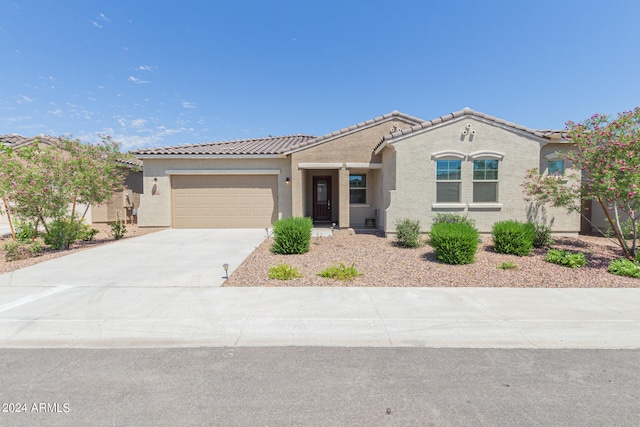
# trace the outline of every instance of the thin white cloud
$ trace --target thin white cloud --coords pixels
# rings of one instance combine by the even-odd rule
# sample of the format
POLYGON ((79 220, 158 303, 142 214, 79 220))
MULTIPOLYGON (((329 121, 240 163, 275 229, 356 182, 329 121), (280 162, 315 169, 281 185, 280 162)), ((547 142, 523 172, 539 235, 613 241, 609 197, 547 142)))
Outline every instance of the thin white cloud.
POLYGON ((100 13, 99 16, 99 18, 106 22, 111 22, 111 19, 107 18, 104 14, 105 13, 100 13))
POLYGON ((95 19, 90 19, 88 20, 93 26, 97 28, 102 29, 103 27, 102 23, 112 23, 111 19, 107 18, 104 13, 100 13, 95 19))
POLYGON ((183 101, 182 103, 182 107, 186 109, 193 109, 197 108, 197 104, 191 102, 183 101))
POLYGON ((31 103, 33 102, 33 100, 27 96, 23 95, 19 95, 17 101, 16 101, 18 104, 31 103))
POLYGON ((147 121, 145 119, 141 119, 135 119, 130 121, 129 123, 130 127, 135 128, 142 128, 147 121))
POLYGON ((142 84, 149 83, 149 81, 145 81, 140 79, 133 76, 129 76, 128 80, 136 84, 142 84))
POLYGON ((90 23, 94 26, 101 29, 104 27, 96 21, 92 20, 89 20, 90 23))
POLYGON ((136 66, 135 70, 140 71, 153 71, 151 70, 157 68, 158 67, 154 67, 147 65, 141 65, 137 67, 136 66))
POLYGON ((56 110, 50 111, 47 113, 53 115, 58 116, 62 116, 63 113, 62 110, 58 109, 54 109, 56 110))

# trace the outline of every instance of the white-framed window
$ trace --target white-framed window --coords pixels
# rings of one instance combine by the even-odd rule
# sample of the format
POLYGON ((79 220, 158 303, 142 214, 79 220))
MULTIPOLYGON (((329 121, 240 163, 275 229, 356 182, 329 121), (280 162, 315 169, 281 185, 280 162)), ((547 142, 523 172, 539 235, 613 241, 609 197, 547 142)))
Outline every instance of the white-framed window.
POLYGON ((367 186, 366 179, 366 174, 362 173, 357 174, 350 174, 349 178, 350 196, 350 204, 366 204, 366 190, 367 186))
POLYGON ((461 171, 462 161, 457 159, 453 160, 446 159, 448 160, 436 160, 436 203, 459 203, 461 198, 461 171))
POLYGON ((548 175, 555 175, 559 176, 564 175, 564 160, 560 159, 555 159, 551 160, 548 160, 548 175))
POLYGON ((499 160, 495 159, 477 159, 473 161, 473 203, 498 203, 498 176, 499 160))

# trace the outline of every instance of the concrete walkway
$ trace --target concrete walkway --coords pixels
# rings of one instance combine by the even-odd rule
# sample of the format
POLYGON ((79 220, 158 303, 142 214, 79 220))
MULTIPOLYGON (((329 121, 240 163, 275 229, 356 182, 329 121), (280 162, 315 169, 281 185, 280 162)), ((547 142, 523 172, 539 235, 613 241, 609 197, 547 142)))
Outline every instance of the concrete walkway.
POLYGON ((264 230, 168 230, 118 242, 52 260, 0 276, 0 347, 68 347, 91 348, 126 347, 213 346, 355 346, 388 347, 395 346, 493 348, 640 348, 640 289, 532 289, 452 288, 220 288, 224 278, 223 262, 230 264, 230 274, 267 235, 264 230))

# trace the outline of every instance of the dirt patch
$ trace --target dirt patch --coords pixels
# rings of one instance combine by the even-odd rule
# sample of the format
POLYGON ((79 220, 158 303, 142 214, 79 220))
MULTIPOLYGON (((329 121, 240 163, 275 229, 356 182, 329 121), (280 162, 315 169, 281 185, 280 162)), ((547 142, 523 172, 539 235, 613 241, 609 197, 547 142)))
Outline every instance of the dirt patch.
POLYGON ((313 237, 309 253, 301 255, 279 255, 269 252, 274 239, 267 239, 237 268, 223 286, 287 286, 422 287, 482 287, 591 288, 640 287, 640 279, 616 276, 607 271, 609 261, 621 257, 621 251, 609 240, 601 237, 583 236, 576 238, 556 238, 555 248, 585 253, 590 265, 576 270, 544 261, 546 250, 538 249, 531 255, 522 257, 495 253, 490 236, 482 236, 483 243, 479 246, 475 264, 453 266, 437 262, 432 248, 428 245, 414 249, 401 248, 380 233, 362 230, 354 232, 344 231, 336 232, 333 237, 313 237), (355 266, 363 275, 349 282, 342 282, 317 276, 318 272, 329 266, 341 262, 355 266), (280 263, 285 263, 299 268, 303 278, 283 281, 268 278, 268 268, 280 263), (519 268, 506 270, 497 267, 505 262, 515 263, 519 268))

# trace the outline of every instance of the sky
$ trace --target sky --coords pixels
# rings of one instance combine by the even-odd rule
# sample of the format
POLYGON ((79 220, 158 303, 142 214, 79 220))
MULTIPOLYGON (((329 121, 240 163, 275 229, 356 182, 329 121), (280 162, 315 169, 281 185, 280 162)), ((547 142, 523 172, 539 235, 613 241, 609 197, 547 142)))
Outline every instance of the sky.
POLYGON ((529 1, 507 0, 464 1, 292 0, 285 1, 165 0, 1 0, 0 9, 0 134, 67 136, 93 143, 105 134, 122 143, 123 150, 293 134, 323 135, 395 110, 427 120, 468 107, 527 127, 562 129, 567 120, 582 121, 597 112, 614 115, 640 105, 640 24, 640 2, 635 0, 529 1))

